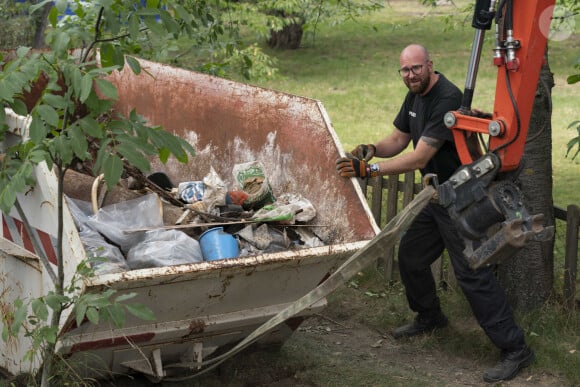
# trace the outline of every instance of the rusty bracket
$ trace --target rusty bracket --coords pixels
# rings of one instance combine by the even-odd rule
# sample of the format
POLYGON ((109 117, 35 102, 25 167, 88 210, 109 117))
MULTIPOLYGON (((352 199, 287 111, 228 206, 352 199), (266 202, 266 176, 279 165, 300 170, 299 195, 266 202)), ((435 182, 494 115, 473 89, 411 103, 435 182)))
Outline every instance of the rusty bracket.
POLYGON ((533 240, 538 241, 544 241, 554 236, 554 226, 543 227, 544 214, 533 215, 527 222, 523 219, 515 219, 510 221, 504 222, 499 230, 473 252, 470 247, 466 248, 465 255, 472 268, 476 269, 482 266, 501 263, 514 255, 529 242, 533 240))

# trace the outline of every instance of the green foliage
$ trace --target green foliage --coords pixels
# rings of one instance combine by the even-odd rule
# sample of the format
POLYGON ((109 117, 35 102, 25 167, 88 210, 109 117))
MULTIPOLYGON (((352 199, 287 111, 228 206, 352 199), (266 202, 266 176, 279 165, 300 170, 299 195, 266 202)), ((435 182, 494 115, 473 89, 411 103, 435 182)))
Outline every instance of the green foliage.
POLYGON ((0 30, 4 32, 0 36, 0 47, 9 48, 16 48, 24 42, 31 41, 33 32, 29 26, 33 21, 27 13, 27 7, 29 6, 24 3, 16 1, 2 1, 0 4, 0 30), (24 24, 28 28, 20 28, 24 24), (14 33, 5 33, 8 31, 14 31, 14 33))
POLYGON ((147 306, 140 304, 130 304, 126 302, 136 296, 135 292, 116 296, 116 290, 108 289, 101 293, 83 293, 81 286, 83 279, 92 277, 94 273, 88 262, 84 261, 77 268, 70 283, 61 294, 52 290, 42 297, 29 300, 15 299, 12 310, 2 315, 2 340, 7 341, 10 337, 17 338, 21 330, 25 331, 23 335, 31 340, 32 345, 27 351, 23 360, 32 361, 39 356, 44 356, 48 344, 55 344, 57 340, 58 326, 52 324, 50 319, 53 313, 59 313, 66 309, 71 308, 77 327, 87 320, 94 324, 110 321, 115 327, 119 328, 123 326, 128 313, 142 320, 150 321, 155 319, 153 313, 147 306))
MULTIPOLYGON (((21 135, 3 143, 3 156, 0 160, 0 210, 9 213, 16 200, 16 195, 34 185, 33 166, 43 162, 61 178, 67 169, 78 163, 92 166, 94 175, 104 174, 109 189, 117 183, 126 164, 145 172, 150 169, 149 159, 154 156, 166 163, 171 156, 184 163, 195 152, 190 144, 158 127, 152 127, 134 110, 126 117, 111 109, 118 98, 117 89, 106 77, 128 64, 131 70, 140 74, 139 62, 133 58, 125 59, 128 52, 137 52, 144 41, 142 35, 165 40, 183 35, 190 36, 196 31, 196 20, 179 3, 151 0, 144 4, 121 0, 100 0, 70 3, 75 16, 59 19, 67 7, 68 1, 58 0, 47 15, 50 25, 44 37, 49 49, 39 52, 20 46, 9 58, 0 57, 0 100, 17 114, 30 117, 30 124, 21 135)), ((55 351, 62 312, 68 309, 79 327, 86 319, 91 323, 110 322, 116 327, 123 327, 127 312, 145 320, 155 319, 152 313, 146 306, 125 304, 134 294, 116 296, 112 289, 92 294, 83 292, 78 284, 93 274, 87 264, 79 265, 69 284, 65 286, 64 269, 59 265, 59 275, 52 291, 37 299, 15 301, 13 311, 3 316, 2 333, 3 340, 18 336, 21 328, 32 343, 25 356, 25 361, 43 359, 43 378, 54 376, 54 364, 58 357, 55 351)), ((0 111, 0 141, 7 137, 8 127, 5 123, 5 110, 0 111)), ((45 0, 30 7, 31 14, 53 4, 51 0, 45 0)), ((59 227, 58 246, 62 245, 62 227, 59 227)), ((64 195, 59 186, 58 198, 61 203, 64 195)), ((57 218, 62 222, 62 212, 57 218)), ((62 265, 62 256, 57 261, 62 265)))
MULTIPOLYGON (((156 154, 165 162, 171 154, 183 163, 195 152, 188 143, 156 127, 147 126, 145 120, 134 111, 126 118, 110 110, 118 96, 116 89, 105 77, 115 71, 122 69, 125 63, 125 50, 137 48, 139 37, 131 37, 142 29, 165 36, 190 32, 194 28, 185 21, 194 19, 178 5, 164 4, 169 9, 182 17, 174 22, 155 23, 154 31, 150 30, 149 17, 167 15, 164 9, 149 6, 135 10, 131 7, 121 8, 127 2, 115 1, 112 8, 105 10, 104 3, 93 2, 91 7, 76 7, 76 18, 59 25, 57 18, 61 3, 57 2, 50 15, 52 27, 45 36, 51 50, 38 53, 22 46, 18 49, 14 61, 2 62, 3 70, 0 74, 0 100, 19 114, 32 116, 28 136, 5 152, 9 156, 2 162, 0 172, 0 208, 7 212, 14 203, 16 192, 22 192, 31 182, 32 166, 44 160, 50 168, 53 164, 65 168, 78 161, 92 160, 95 152, 94 174, 104 173, 108 187, 114 186, 122 173, 124 162, 130 163, 144 172, 149 170, 148 157, 156 154), (80 57, 69 54, 78 44, 91 49, 100 47, 100 66, 93 60, 85 60, 94 56, 87 48, 80 57), (85 26, 93 20, 95 24, 92 30, 85 26), (136 22, 138 31, 127 30, 136 22), (129 20, 123 26, 118 20, 129 20)), ((134 72, 140 73, 139 63, 129 56, 127 61, 134 72)), ((33 11, 41 8, 46 1, 31 7, 33 11)), ((7 127, 0 130, 0 139, 4 137, 7 127)))
POLYGON ((318 25, 322 23, 335 25, 381 8, 383 3, 374 1, 321 1, 303 0, 281 1, 215 1, 211 2, 192 0, 186 0, 183 4, 188 11, 204 19, 206 23, 199 28, 207 27, 212 39, 203 41, 195 40, 193 45, 191 39, 183 39, 173 44, 164 41, 153 41, 151 46, 152 52, 172 53, 152 59, 221 77, 257 81, 262 81, 277 78, 277 61, 271 56, 265 54, 259 44, 269 39, 273 31, 279 31, 293 24, 299 25, 301 30, 314 37, 318 25), (206 17, 207 9, 211 10, 212 18, 206 17))
MULTIPOLYGON (((558 15, 555 14, 552 23, 552 28, 561 29, 565 31, 574 31, 575 22, 575 18, 580 12, 580 2, 577 0, 558 0, 556 3, 562 7, 558 15)), ((566 157, 572 155, 571 159, 574 160, 580 152, 580 121, 577 120, 569 124, 568 129, 577 130, 577 136, 572 138, 567 144, 567 148, 566 157), (573 151, 576 146, 576 152, 573 151)), ((568 76, 567 81, 568 84, 574 84, 580 82, 580 57, 578 57, 574 66, 576 73, 568 76)))
POLYGON ((580 327, 580 314, 574 311, 568 311, 563 308, 560 302, 553 300, 543 305, 540 309, 532 311, 518 317, 526 331, 530 345, 535 349, 544 369, 551 370, 556 370, 565 375, 575 386, 580 380, 580 370, 578 366, 578 348, 580 341, 578 334, 580 327))
POLYGON ((240 76, 245 80, 256 79, 266 79, 274 77, 276 73, 275 62, 256 45, 254 41, 244 42, 240 39, 240 30, 246 24, 232 9, 232 2, 226 1, 211 1, 186 0, 181 3, 184 11, 190 14, 195 28, 189 35, 177 40, 168 40, 163 38, 153 37, 148 43, 141 46, 134 54, 159 62, 167 63, 217 76, 228 78, 240 76))
POLYGON ((265 1, 253 1, 227 2, 227 6, 236 21, 237 25, 247 26, 261 38, 267 40, 273 30, 277 32, 292 24, 301 26, 303 31, 314 34, 319 23, 327 23, 331 25, 336 25, 348 20, 353 20, 365 14, 375 11, 384 7, 382 2, 369 0, 362 1, 344 0, 323 1, 309 0, 269 0, 265 1))

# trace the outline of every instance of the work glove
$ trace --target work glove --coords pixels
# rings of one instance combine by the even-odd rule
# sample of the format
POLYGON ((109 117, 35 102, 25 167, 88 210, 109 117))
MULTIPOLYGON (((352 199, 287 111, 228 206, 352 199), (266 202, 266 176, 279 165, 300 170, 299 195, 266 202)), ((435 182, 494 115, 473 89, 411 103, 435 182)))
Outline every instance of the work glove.
POLYGON ((343 157, 336 160, 336 167, 338 172, 341 177, 359 177, 363 178, 368 177, 368 164, 364 160, 360 160, 356 158, 343 157))
POLYGON ((370 160, 375 156, 376 152, 376 146, 373 144, 360 144, 354 149, 350 152, 352 156, 360 160, 365 160, 363 161, 367 162, 370 160))

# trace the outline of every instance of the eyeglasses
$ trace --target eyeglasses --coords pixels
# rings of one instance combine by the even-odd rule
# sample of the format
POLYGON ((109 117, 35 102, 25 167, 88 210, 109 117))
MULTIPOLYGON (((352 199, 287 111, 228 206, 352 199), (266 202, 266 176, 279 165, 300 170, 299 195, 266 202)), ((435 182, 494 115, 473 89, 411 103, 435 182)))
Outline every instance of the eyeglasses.
POLYGON ((414 65, 409 68, 410 67, 404 67, 399 69, 398 72, 401 76, 401 77, 405 77, 409 76, 411 72, 415 75, 419 75, 421 74, 423 70, 424 64, 417 64, 419 65, 414 65))

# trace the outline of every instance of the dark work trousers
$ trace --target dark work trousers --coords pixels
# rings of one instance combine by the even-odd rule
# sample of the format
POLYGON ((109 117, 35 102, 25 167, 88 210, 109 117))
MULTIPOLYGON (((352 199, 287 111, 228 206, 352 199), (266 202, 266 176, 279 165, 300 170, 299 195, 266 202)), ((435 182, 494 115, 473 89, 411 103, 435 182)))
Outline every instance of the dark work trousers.
POLYGON ((417 217, 401 239, 399 247, 398 258, 401 278, 406 290, 406 295, 410 308, 426 319, 441 312, 435 283, 430 266, 442 253, 444 249, 448 251, 457 281, 465 295, 479 324, 494 344, 500 349, 509 351, 519 349, 525 344, 523 331, 515 324, 511 307, 493 272, 493 267, 485 267, 475 270, 471 268, 463 255, 464 243, 445 208, 431 202, 417 217))

